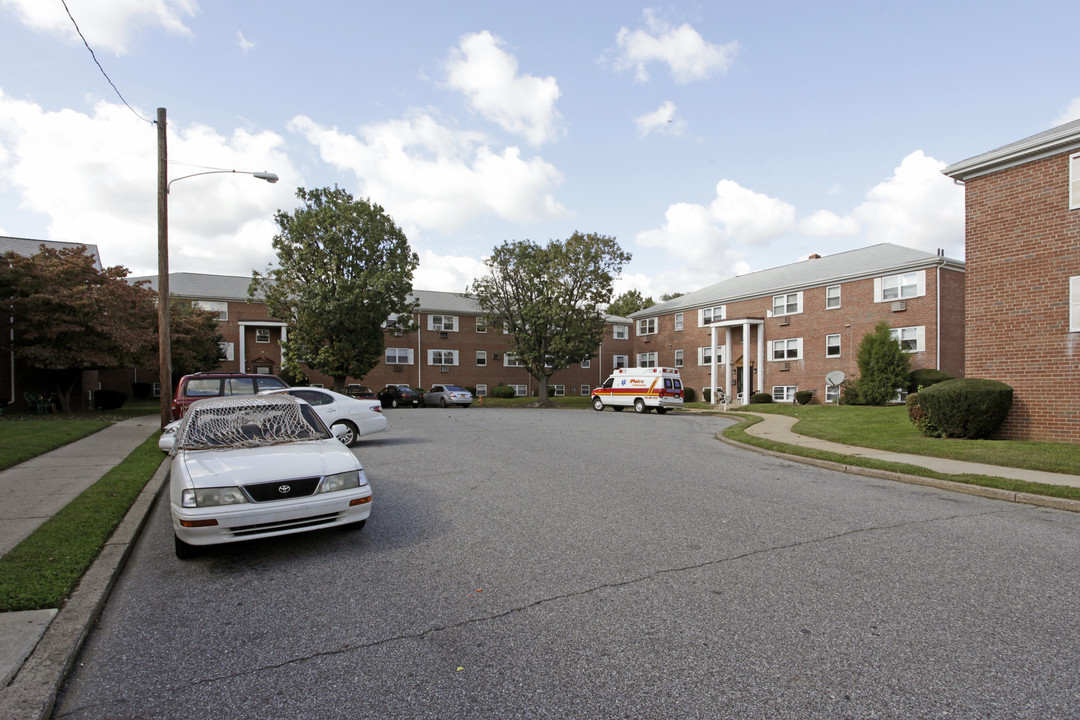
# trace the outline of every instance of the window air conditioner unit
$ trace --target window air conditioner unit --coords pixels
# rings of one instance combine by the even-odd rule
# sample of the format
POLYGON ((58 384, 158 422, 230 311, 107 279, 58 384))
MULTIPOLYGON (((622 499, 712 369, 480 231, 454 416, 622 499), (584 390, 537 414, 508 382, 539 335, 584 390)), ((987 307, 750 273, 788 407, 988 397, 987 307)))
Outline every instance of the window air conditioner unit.
POLYGON ((780 326, 786 326, 790 324, 790 317, 786 316, 782 317, 779 323, 780 326))
POLYGON ((500 360, 500 354, 496 353, 493 353, 492 355, 492 359, 496 361, 500 360))
POLYGON ((440 372, 443 373, 448 373, 449 371, 449 366, 440 366, 440 372))
POLYGON ((785 362, 781 364, 780 370, 783 371, 789 371, 790 369, 790 364, 789 362, 785 362))
POLYGON ((396 330, 393 334, 395 337, 399 337, 402 336, 402 332, 400 330, 396 330))
POLYGON ((650 338, 647 336, 645 336, 642 341, 644 343, 648 343, 650 342, 650 338))
POLYGON ((906 301, 898 301, 891 304, 891 310, 894 312, 900 312, 906 310, 906 301))
POLYGON ((393 372, 403 372, 404 365, 396 364, 392 366, 393 368, 393 372))
POLYGON ((448 336, 447 332, 440 332, 439 334, 439 338, 442 339, 446 339, 449 337, 448 336))

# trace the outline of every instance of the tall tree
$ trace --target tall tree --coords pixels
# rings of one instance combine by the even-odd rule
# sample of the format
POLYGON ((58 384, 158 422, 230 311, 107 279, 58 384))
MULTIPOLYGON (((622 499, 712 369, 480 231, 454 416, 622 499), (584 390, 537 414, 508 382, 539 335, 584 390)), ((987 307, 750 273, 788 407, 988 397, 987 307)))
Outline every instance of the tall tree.
POLYGON ((514 357, 539 382, 539 399, 542 404, 548 403, 548 382, 554 373, 593 355, 601 341, 605 325, 603 307, 611 301, 613 280, 631 258, 612 237, 576 232, 565 241, 552 240, 545 248, 530 241, 506 241, 485 260, 489 272, 473 282, 468 291, 494 326, 500 323, 514 338, 514 357))
POLYGON ((645 298, 640 291, 636 289, 631 289, 615 297, 607 307, 607 314, 623 317, 628 317, 633 313, 652 306, 656 303, 651 297, 645 298))
POLYGON ((857 350, 857 361, 860 373, 855 385, 860 404, 873 405, 883 405, 895 399, 898 389, 908 386, 910 371, 910 358, 904 352, 885 321, 881 321, 875 326, 874 330, 863 337, 857 350))
POLYGON ((361 378, 381 360, 385 345, 383 327, 392 316, 404 324, 416 306, 408 299, 419 257, 410 249, 406 236, 380 206, 366 199, 354 199, 348 192, 336 187, 307 190, 299 187, 296 194, 302 205, 291 213, 280 211, 274 216, 280 231, 273 240, 279 263, 262 274, 254 272, 248 298, 261 297, 272 315, 288 325, 287 356, 333 378, 336 391, 343 391, 347 377, 361 378))
POLYGON ((142 284, 131 284, 126 281, 128 270, 120 265, 98 270, 92 257, 79 248, 56 249, 42 246, 37 254, 29 257, 10 252, 0 258, 0 294, 10 306, 11 332, 0 333, 0 348, 12 352, 17 360, 52 375, 63 411, 71 412, 70 396, 83 370, 127 367, 150 354, 156 346, 156 327, 155 294, 142 284))
POLYGON ((224 339, 220 331, 220 326, 217 313, 196 307, 193 302, 172 297, 170 305, 170 335, 172 372, 175 380, 181 376, 198 372, 212 370, 218 367, 223 356, 221 345, 224 339))
POLYGON ((664 302, 675 299, 684 295, 684 293, 680 292, 668 292, 670 293, 665 293, 660 296, 660 301, 664 302))

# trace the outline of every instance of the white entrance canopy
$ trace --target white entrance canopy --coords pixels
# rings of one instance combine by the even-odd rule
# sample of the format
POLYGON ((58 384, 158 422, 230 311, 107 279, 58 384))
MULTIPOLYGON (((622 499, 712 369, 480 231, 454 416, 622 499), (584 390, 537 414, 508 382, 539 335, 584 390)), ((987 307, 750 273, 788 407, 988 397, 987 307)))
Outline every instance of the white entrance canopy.
POLYGON ((764 318, 744 317, 744 318, 725 320, 709 324, 712 351, 710 375, 712 404, 717 404, 717 337, 719 327, 726 330, 724 349, 724 379, 722 388, 724 392, 724 405, 727 406, 731 397, 731 366, 732 328, 741 326, 743 347, 742 362, 745 400, 749 399, 747 357, 750 355, 748 345, 751 325, 759 326, 757 335, 756 386, 757 392, 763 392, 764 344, 764 318))

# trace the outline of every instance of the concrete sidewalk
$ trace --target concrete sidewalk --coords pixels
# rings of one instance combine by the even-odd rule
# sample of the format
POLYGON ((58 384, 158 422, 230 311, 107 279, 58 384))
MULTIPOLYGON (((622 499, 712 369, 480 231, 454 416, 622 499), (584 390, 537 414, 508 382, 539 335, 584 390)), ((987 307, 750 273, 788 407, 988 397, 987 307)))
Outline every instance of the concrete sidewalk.
MULTIPOLYGON (((48 717, 56 690, 107 593, 154 494, 161 486, 167 467, 165 463, 144 491, 62 611, 51 609, 0 614, 0 717, 23 718, 48 717), (34 653, 36 663, 26 661, 34 653)), ((0 556, 7 553, 53 515, 127 457, 149 437, 159 431, 160 422, 157 416, 144 416, 121 421, 87 437, 0 472, 0 491, 6 500, 0 506, 0 556)))

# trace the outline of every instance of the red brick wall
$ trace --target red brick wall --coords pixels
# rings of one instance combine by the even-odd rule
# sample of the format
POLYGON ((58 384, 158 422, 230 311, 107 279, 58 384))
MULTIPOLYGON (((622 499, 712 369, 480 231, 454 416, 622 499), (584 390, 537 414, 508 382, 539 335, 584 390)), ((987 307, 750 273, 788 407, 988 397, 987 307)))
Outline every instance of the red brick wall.
POLYGON ((966 303, 967 345, 966 364, 968 376, 1003 381, 1014 388, 1014 405, 1000 438, 1080 442, 1080 333, 1068 332, 1068 277, 1080 275, 1080 210, 1068 210, 1068 153, 1064 153, 969 180, 966 184, 966 255, 969 278, 966 303))

